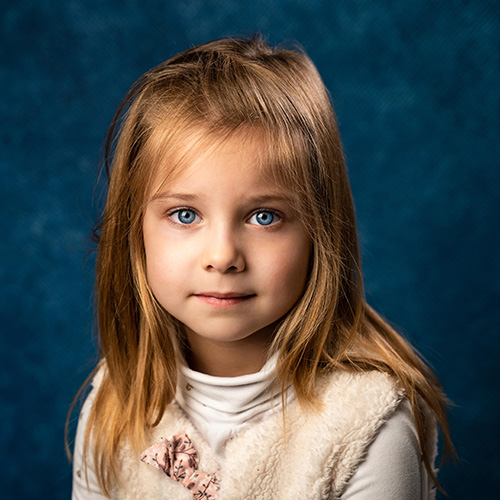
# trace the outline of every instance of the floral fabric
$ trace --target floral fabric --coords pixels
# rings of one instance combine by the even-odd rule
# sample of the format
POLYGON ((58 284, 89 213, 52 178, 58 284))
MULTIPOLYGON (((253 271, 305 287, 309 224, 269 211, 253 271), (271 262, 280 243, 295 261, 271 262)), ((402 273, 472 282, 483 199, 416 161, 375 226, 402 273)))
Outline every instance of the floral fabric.
POLYGON ((194 496, 198 500, 216 500, 216 494, 219 489, 219 471, 213 474, 198 470, 198 456, 193 444, 187 434, 181 432, 175 435, 170 439, 161 438, 160 441, 151 446, 141 454, 141 460, 147 464, 157 468, 162 471, 168 476, 184 485, 194 496))

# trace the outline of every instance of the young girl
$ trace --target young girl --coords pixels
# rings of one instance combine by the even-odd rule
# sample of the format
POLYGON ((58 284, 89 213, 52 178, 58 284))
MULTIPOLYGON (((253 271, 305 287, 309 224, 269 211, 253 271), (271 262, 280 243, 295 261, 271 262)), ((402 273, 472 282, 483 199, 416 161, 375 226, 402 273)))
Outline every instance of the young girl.
POLYGON ((442 427, 445 446, 450 447, 443 394, 434 376, 414 351, 364 300, 353 205, 335 116, 326 90, 312 62, 302 52, 269 47, 260 37, 247 40, 222 39, 189 49, 146 73, 128 92, 108 132, 106 159, 112 158, 107 203, 100 228, 96 283, 101 361, 89 378, 92 388, 81 412, 75 445, 73 499, 287 499, 400 500, 434 498, 435 490, 436 420, 442 427))

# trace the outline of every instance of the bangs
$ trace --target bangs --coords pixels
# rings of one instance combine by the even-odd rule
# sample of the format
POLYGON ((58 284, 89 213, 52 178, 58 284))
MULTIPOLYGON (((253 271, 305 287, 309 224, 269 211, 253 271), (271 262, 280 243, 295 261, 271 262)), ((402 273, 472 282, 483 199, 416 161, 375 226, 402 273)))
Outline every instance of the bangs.
POLYGON ((142 178, 147 179, 143 186, 143 199, 145 204, 172 182, 190 165, 196 161, 199 157, 214 154, 229 142, 237 143, 242 156, 250 143, 259 142, 257 167, 263 177, 270 183, 286 189, 293 197, 299 212, 304 212, 307 197, 304 188, 307 182, 307 175, 309 156, 304 139, 298 134, 291 134, 287 131, 266 128, 256 124, 241 123, 234 128, 224 127, 219 128, 203 122, 199 119, 178 121, 169 119, 151 129, 151 132, 141 149, 138 170, 147 173, 142 178))

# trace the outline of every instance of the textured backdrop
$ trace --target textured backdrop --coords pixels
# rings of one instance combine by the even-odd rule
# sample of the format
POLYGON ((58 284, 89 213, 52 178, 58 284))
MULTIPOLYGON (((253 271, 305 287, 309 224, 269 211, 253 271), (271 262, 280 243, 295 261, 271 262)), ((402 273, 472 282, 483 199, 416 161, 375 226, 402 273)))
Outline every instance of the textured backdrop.
POLYGON ((63 425, 71 399, 95 360, 92 320, 93 258, 84 259, 89 247, 87 238, 99 208, 92 201, 100 147, 107 126, 122 96, 139 75, 173 54, 194 44, 225 35, 261 32, 272 42, 298 40, 315 61, 332 95, 340 123, 358 212, 368 299, 409 337, 435 368, 455 406, 450 413, 452 432, 462 462, 443 468, 440 478, 452 499, 497 498, 500 465, 498 420, 500 416, 497 388, 499 309, 500 119, 499 87, 500 65, 500 9, 497 0, 470 1, 256 0, 251 1, 215 0, 160 1, 148 0, 2 0, 0 4, 0 256, 1 260, 0 319, 0 481, 3 498, 67 500, 71 491, 71 468, 64 454, 63 425))

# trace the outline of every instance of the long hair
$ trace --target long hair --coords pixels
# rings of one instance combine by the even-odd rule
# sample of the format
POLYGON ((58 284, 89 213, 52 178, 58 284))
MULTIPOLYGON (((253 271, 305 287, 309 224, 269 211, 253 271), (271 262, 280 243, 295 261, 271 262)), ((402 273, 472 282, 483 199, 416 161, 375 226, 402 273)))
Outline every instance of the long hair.
POLYGON ((278 352, 277 374, 284 388, 292 383, 302 405, 321 407, 315 395, 316 378, 328 370, 381 370, 398 378, 413 408, 423 459, 432 478, 436 479, 430 463, 433 450, 427 449, 426 409, 430 409, 442 428, 445 448, 452 450, 446 419, 446 399, 434 375, 408 343, 369 306, 364 299, 353 203, 337 123, 327 90, 311 60, 301 50, 271 47, 258 36, 248 39, 221 39, 187 50, 147 72, 129 89, 107 133, 105 156, 109 179, 108 198, 100 226, 96 274, 97 316, 104 375, 89 416, 84 456, 92 446, 98 481, 107 496, 119 476, 112 457, 125 441, 140 451, 148 429, 157 425, 175 394, 182 326, 159 305, 147 283, 142 225, 147 197, 158 165, 171 165, 171 175, 182 166, 182 144, 197 130, 215 141, 239 132, 263 134, 267 148, 263 153, 273 179, 287 187, 299 202, 299 214, 310 235, 312 250, 309 275, 301 298, 279 323, 270 352, 278 352))

